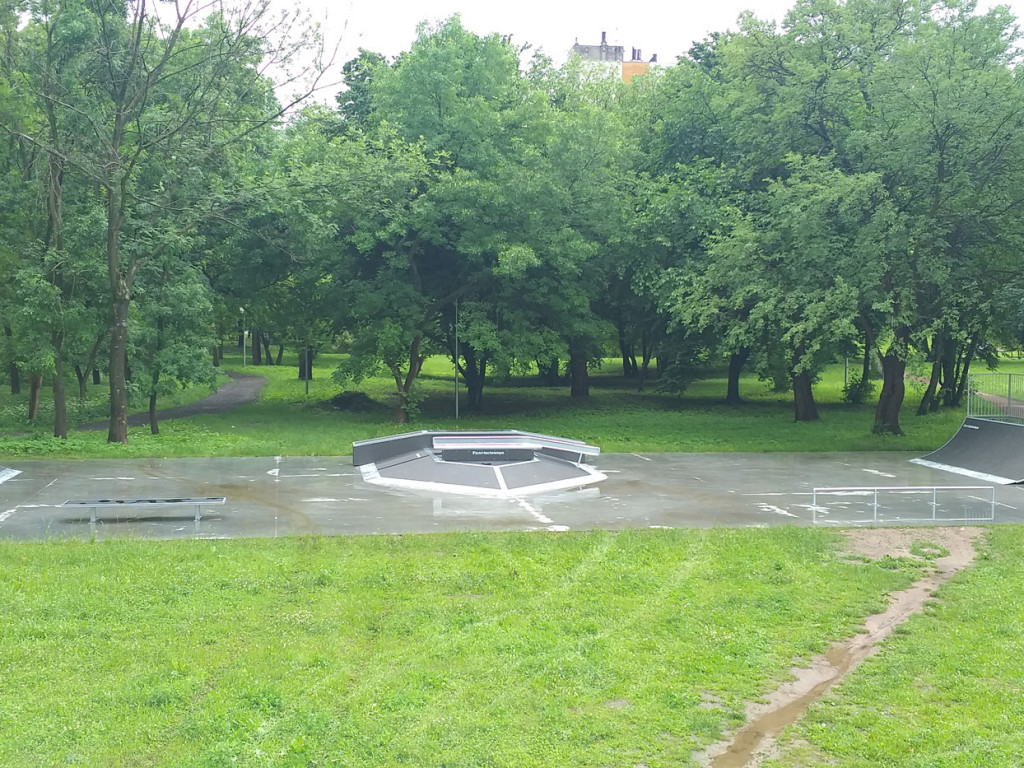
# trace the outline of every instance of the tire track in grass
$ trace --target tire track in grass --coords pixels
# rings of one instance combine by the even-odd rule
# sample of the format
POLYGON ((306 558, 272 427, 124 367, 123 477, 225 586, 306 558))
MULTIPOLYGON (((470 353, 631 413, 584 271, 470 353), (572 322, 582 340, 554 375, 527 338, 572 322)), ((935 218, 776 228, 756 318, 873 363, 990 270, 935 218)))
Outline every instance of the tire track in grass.
MULTIPOLYGON (((648 625, 654 616, 672 610, 668 605, 683 583, 701 570, 709 548, 715 550, 716 536, 701 532, 686 539, 686 546, 680 541, 676 559, 650 563, 650 576, 660 584, 642 600, 635 601, 633 609, 619 611, 615 614, 616 622, 606 621, 601 631, 581 637, 563 637, 552 649, 544 666, 581 654, 585 646, 600 643, 611 637, 637 634, 640 627, 648 625)), ((517 609, 518 614, 540 615, 549 605, 562 603, 556 598, 590 581, 594 572, 606 568, 609 561, 617 557, 629 532, 604 533, 588 553, 551 588, 537 593, 535 597, 517 609)), ((390 757, 401 755, 403 750, 429 736, 428 732, 439 710, 451 710, 450 706, 438 706, 442 701, 449 705, 460 696, 462 689, 455 687, 437 691, 430 701, 402 731, 402 740, 393 742, 386 754, 390 757)), ((450 644, 452 648, 474 640, 469 632, 503 620, 510 615, 507 609, 460 630, 450 644)), ((613 709, 630 706, 627 700, 615 699, 604 704, 613 709)), ((508 558, 512 568, 516 562, 508 558)), ((519 659, 513 668, 518 668, 519 659)))

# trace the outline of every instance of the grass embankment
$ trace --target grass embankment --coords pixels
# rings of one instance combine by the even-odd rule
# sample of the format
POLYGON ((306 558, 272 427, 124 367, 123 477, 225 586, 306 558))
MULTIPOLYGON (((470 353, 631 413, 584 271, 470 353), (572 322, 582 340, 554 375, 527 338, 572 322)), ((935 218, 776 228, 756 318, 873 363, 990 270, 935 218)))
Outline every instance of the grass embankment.
POLYGON ((870 659, 832 695, 811 709, 804 720, 789 732, 781 757, 764 768, 789 768, 827 765, 839 768, 898 766, 913 768, 1024 766, 1024 658, 1021 653, 1021 638, 1024 631, 1024 529, 1016 526, 992 528, 988 533, 989 547, 982 552, 975 567, 944 587, 926 612, 910 619, 886 644, 886 652, 870 659))
MULTIPOLYGON (((421 413, 411 429, 483 429, 515 428, 582 439, 600 446, 604 452, 661 452, 906 450, 923 452, 939 447, 953 434, 963 419, 963 409, 945 409, 923 418, 914 415, 924 384, 910 378, 902 419, 906 437, 872 435, 874 402, 853 406, 842 401, 843 365, 830 366, 814 389, 822 418, 816 423, 795 423, 790 392, 775 392, 751 375, 741 382, 745 405, 730 408, 723 403, 726 384, 723 374, 709 373, 707 378, 693 383, 683 396, 637 391, 635 383, 615 374, 617 363, 609 360, 603 371, 595 372, 589 399, 570 400, 566 387, 541 387, 535 379, 521 378, 486 386, 483 413, 468 414, 464 399, 459 421, 454 420, 454 389, 449 360, 429 359, 423 375, 421 413)), ((244 371, 265 376, 269 381, 258 402, 229 413, 163 422, 160 436, 150 436, 148 427, 131 428, 129 446, 107 445, 105 431, 90 433, 72 432, 67 442, 50 438, 52 414, 45 406, 36 424, 25 424, 25 394, 16 398, 0 392, 0 457, 72 457, 76 458, 170 456, 346 455, 353 441, 407 430, 411 427, 394 424, 391 400, 393 381, 382 376, 353 387, 371 398, 368 406, 339 412, 325 403, 341 389, 331 378, 338 356, 319 356, 308 394, 293 365, 248 367, 244 371)), ((72 407, 73 424, 102 418, 106 393, 95 387, 96 398, 72 407)), ((1017 370, 1022 364, 1007 360, 1001 370, 1017 370)), ((240 361, 229 357, 225 365, 241 371, 240 361)), ((192 389, 181 396, 196 398, 208 393, 192 389)))
MULTIPOLYGON (((920 569, 907 559, 869 563, 841 556, 839 533, 782 527, 773 530, 639 531, 550 534, 483 534, 216 541, 0 543, 0 657, 3 661, 0 710, 0 765, 272 766, 685 766, 692 753, 741 721, 744 703, 764 692, 796 660, 822 651, 828 641, 851 634, 864 616, 882 609, 886 592, 906 587, 920 569)), ((983 701, 994 726, 1006 695, 991 696, 996 667, 964 689, 983 701)), ((979 629, 988 613, 950 609, 957 626, 979 629)), ((998 540, 999 557, 1019 555, 1021 534, 1007 531, 998 540)), ((990 576, 971 582, 985 603, 1005 586, 990 576)), ((1002 674, 1011 682, 1024 666, 1019 654, 1001 654, 1002 674)), ((959 672, 946 665, 934 667, 928 685, 937 688, 959 672)), ((1021 594, 1020 574, 1004 567, 1013 594, 1021 594)), ((880 688, 869 695, 880 709, 889 698, 880 688)), ((978 642, 978 654, 995 649, 994 641, 978 642)), ((964 587, 950 592, 954 601, 968 597, 964 587)))

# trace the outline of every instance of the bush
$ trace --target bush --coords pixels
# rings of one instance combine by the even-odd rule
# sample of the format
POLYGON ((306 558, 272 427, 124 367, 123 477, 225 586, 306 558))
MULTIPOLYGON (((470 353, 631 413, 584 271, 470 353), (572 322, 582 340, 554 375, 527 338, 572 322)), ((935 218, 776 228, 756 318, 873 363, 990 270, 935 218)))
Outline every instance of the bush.
POLYGON ((847 383, 843 389, 843 399, 847 402, 853 404, 863 404, 874 392, 874 384, 870 381, 862 381, 860 372, 855 372, 850 375, 847 383))

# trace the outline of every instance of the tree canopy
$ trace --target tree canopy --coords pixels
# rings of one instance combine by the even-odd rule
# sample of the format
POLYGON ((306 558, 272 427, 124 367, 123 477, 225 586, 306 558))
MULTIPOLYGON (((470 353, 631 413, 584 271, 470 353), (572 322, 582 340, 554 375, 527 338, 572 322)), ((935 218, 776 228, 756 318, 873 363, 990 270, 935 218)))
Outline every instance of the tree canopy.
POLYGON ((865 398, 876 368, 883 379, 872 428, 899 435, 907 365, 916 359, 932 366, 919 414, 960 402, 972 364, 1000 344, 1020 344, 1024 186, 1024 104, 1015 21, 1003 7, 980 14, 972 2, 911 3, 907 0, 799 0, 778 27, 746 13, 735 31, 714 33, 674 64, 624 83, 618 72, 573 57, 560 67, 499 35, 478 36, 454 17, 420 27, 409 49, 393 60, 366 49, 344 66, 335 108, 314 104, 292 114, 271 74, 317 35, 281 39, 264 3, 230 5, 203 19, 194 3, 157 15, 144 0, 26 0, 0 4, 0 244, 3 371, 11 384, 52 382, 56 436, 67 436, 64 385, 74 371, 82 393, 94 368, 110 381, 110 441, 125 441, 128 399, 211 379, 215 337, 235 332, 244 313, 258 363, 273 363, 271 344, 300 351, 300 377, 312 376, 311 361, 324 348, 348 352, 335 377, 343 383, 385 370, 394 381, 396 419, 415 417, 419 371, 427 355, 448 354, 468 387, 470 407, 482 409, 487 380, 531 369, 586 398, 589 370, 616 353, 642 389, 655 362, 661 387, 683 389, 698 366, 718 361, 729 366, 728 402, 740 402, 739 375, 744 367, 793 392, 796 420, 818 419, 812 386, 822 368, 839 357, 859 356, 864 363, 847 396, 865 398))

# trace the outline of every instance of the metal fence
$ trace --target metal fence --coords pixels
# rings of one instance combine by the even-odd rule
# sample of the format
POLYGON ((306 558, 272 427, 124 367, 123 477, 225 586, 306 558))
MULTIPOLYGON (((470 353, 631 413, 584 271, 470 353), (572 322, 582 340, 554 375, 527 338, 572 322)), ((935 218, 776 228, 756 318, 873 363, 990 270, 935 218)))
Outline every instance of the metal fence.
POLYGON ((1024 374, 985 373, 972 375, 969 380, 967 410, 968 417, 989 419, 1014 423, 1024 423, 1024 374))
POLYGON ((813 489, 812 502, 813 523, 819 524, 847 525, 857 523, 969 523, 992 522, 995 518, 995 488, 991 486, 880 486, 876 487, 822 487, 813 489))

